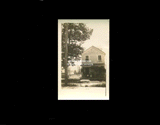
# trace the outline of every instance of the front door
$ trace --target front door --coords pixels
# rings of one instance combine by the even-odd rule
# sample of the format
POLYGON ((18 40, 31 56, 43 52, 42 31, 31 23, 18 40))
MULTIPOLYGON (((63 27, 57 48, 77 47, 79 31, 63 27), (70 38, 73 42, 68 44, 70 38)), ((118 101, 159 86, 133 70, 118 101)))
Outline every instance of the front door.
POLYGON ((89 77, 89 68, 87 66, 86 71, 86 77, 89 77))

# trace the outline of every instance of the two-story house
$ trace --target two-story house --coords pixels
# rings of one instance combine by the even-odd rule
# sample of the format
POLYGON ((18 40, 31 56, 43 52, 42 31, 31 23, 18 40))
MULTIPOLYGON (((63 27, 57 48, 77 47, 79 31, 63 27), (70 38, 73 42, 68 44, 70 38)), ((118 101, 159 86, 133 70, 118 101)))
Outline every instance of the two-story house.
POLYGON ((87 50, 83 52, 82 57, 82 78, 95 79, 101 79, 105 80, 106 76, 105 77, 106 72, 105 67, 105 55, 106 55, 103 51, 98 48, 94 46, 91 46, 91 47, 87 49, 87 50))

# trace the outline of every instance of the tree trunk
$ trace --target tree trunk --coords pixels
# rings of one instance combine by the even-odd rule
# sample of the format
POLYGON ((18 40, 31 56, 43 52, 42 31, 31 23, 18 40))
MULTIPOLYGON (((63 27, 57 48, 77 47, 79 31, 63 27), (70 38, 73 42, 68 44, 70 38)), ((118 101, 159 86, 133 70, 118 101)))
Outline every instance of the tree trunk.
POLYGON ((67 71, 68 64, 67 66, 68 60, 68 48, 67 44, 68 36, 68 24, 66 22, 65 27, 65 49, 66 47, 65 52, 65 83, 67 86, 68 80, 68 69, 67 71))

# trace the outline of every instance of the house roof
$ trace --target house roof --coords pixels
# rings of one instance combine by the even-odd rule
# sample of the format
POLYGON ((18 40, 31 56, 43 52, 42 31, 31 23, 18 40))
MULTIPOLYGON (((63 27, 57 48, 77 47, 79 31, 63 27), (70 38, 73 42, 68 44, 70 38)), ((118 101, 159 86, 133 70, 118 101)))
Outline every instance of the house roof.
POLYGON ((92 46, 90 47, 83 52, 82 54, 86 53, 88 51, 92 48, 97 49, 99 51, 100 51, 105 54, 105 52, 104 52, 100 49, 94 46, 92 46))

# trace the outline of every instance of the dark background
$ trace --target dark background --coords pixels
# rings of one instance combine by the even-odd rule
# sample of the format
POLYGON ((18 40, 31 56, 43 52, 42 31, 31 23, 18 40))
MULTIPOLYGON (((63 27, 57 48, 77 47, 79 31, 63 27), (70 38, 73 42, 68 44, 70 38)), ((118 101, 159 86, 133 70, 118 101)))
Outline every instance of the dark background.
POLYGON ((43 4, 34 4, 36 5, 25 7, 21 6, 20 8, 11 10, 6 14, 4 14, 3 23, 2 22, 3 32, 2 37, 4 37, 1 43, 1 56, 2 80, 0 90, 1 88, 1 112, 2 116, 0 119, 0 123, 4 123, 8 124, 16 122, 20 122, 22 123, 27 122, 31 123, 36 122, 47 122, 47 124, 52 123, 52 124, 56 121, 70 121, 75 120, 79 121, 88 120, 97 120, 101 119, 104 120, 112 116, 119 115, 118 110, 122 109, 122 105, 121 100, 125 101, 121 98, 126 96, 126 91, 130 92, 129 85, 124 83, 127 81, 128 73, 123 66, 128 65, 129 67, 131 53, 129 56, 126 54, 133 45, 129 44, 134 41, 133 32, 129 32, 131 27, 134 31, 134 26, 130 24, 131 20, 127 20, 115 19, 105 16, 95 18, 98 19, 110 19, 110 90, 110 100, 106 101, 102 100, 96 101, 92 100, 84 101, 77 100, 73 101, 58 101, 58 84, 57 80, 58 56, 58 19, 95 19, 94 15, 89 18, 87 14, 82 17, 73 15, 67 16, 62 12, 57 12, 56 5, 48 7, 43 4), (128 89, 124 92, 122 88, 127 85, 128 89))

